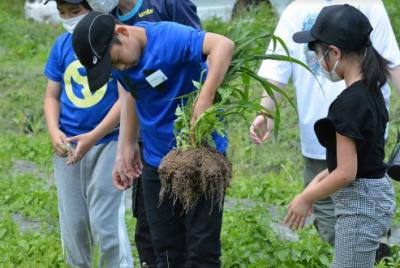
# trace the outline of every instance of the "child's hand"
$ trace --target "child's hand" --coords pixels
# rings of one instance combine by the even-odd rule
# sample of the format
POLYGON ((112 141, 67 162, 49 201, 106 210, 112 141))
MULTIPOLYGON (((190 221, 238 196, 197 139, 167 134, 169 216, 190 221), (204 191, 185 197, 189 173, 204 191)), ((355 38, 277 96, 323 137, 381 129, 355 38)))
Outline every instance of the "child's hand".
POLYGON ((115 164, 113 171, 113 185, 119 190, 125 190, 129 188, 132 184, 133 179, 140 177, 142 172, 142 163, 140 157, 140 150, 138 144, 133 144, 135 145, 130 145, 125 147, 122 152, 118 152, 115 164))
POLYGON ((70 150, 70 152, 68 155, 67 165, 72 165, 80 161, 89 150, 95 145, 96 141, 94 137, 90 133, 87 133, 72 137, 71 137, 66 140, 70 143, 76 143, 76 147, 74 150, 70 150))
POLYGON ((273 127, 273 120, 270 118, 263 115, 257 115, 250 127, 249 131, 250 137, 250 138, 254 143, 259 144, 263 143, 264 141, 268 139, 273 127))
POLYGON ((58 130, 54 133, 51 133, 52 144, 56 154, 61 157, 66 157, 68 154, 68 147, 69 143, 66 136, 62 131, 58 130))
POLYGON ((312 209, 312 203, 307 202, 302 196, 301 194, 297 196, 290 202, 290 203, 288 207, 288 213, 284 219, 284 223, 288 225, 292 230, 296 230, 301 229, 304 227, 305 223, 307 217, 311 215, 312 209))
POLYGON ((196 100, 194 104, 192 116, 191 121, 191 126, 193 127, 198 118, 209 108, 213 105, 213 101, 210 99, 203 98, 202 99, 201 94, 197 100, 196 100))

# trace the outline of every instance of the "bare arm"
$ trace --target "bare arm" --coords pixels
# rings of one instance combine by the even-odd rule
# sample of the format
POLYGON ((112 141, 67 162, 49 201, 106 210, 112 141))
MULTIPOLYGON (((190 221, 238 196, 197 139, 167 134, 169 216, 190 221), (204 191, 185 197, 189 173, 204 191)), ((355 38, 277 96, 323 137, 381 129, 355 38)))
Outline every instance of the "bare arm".
POLYGON ((356 145, 353 139, 346 137, 336 133, 337 147, 337 168, 334 170, 318 183, 308 187, 303 191, 302 196, 306 201, 310 203, 314 203, 315 201, 323 199, 347 185, 355 180, 357 171, 357 156, 356 145))
POLYGON ((122 153, 122 149, 129 144, 133 144, 138 142, 139 132, 140 127, 135 108, 136 102, 130 93, 125 90, 119 85, 118 89, 120 93, 121 99, 121 107, 120 128, 120 132, 118 144, 118 154, 122 153))
MULTIPOLYGON (((266 93, 268 92, 263 91, 263 97, 261 101, 261 105, 268 110, 272 111, 272 113, 275 109, 275 103, 273 99, 266 93)), ((282 89, 286 88, 286 84, 281 83, 274 80, 268 79, 269 82, 274 85, 282 89)), ((277 93, 279 92, 274 92, 274 97, 276 101, 280 101, 282 98, 281 94, 277 93)))
MULTIPOLYGON (((249 130, 251 139, 255 144, 260 144, 267 140, 273 128, 273 119, 270 117, 261 114, 256 116, 251 125, 249 130)), ((275 110, 275 103, 273 99, 266 93, 268 92, 263 91, 263 97, 260 104, 269 111, 274 112, 275 110)), ((272 80, 268 80, 269 82, 282 89, 286 87, 286 85, 276 81, 272 80)), ((274 97, 276 101, 280 101, 283 97, 278 92, 274 92, 274 97)))
POLYGON ((229 39, 221 35, 213 33, 206 33, 203 45, 203 54, 208 56, 208 65, 209 65, 207 77, 204 83, 198 99, 195 105, 192 120, 192 124, 196 121, 199 116, 207 109, 212 106, 217 89, 223 81, 226 73, 231 62, 234 47, 234 43, 229 39))
POLYGON ((357 171, 357 156, 356 145, 354 140, 336 133, 337 147, 337 168, 326 176, 326 171, 321 172, 321 178, 314 181, 299 195, 295 197, 289 205, 288 215, 285 218, 285 223, 289 225, 290 228, 295 229, 301 228, 304 226, 306 218, 309 214, 313 203, 326 197, 344 187, 355 180, 357 171))
POLYGON ((142 164, 140 156, 140 151, 138 143, 139 131, 139 123, 135 108, 136 102, 130 93, 124 90, 120 84, 118 88, 120 95, 121 103, 120 132, 116 159, 113 171, 113 185, 119 190, 124 190, 130 187, 134 178, 140 177, 142 168, 142 164))
POLYGON ((48 129, 48 131, 52 141, 53 147, 57 155, 64 157, 68 154, 68 150, 66 146, 68 143, 67 138, 63 132, 59 128, 60 103, 59 100, 61 89, 60 83, 48 79, 47 87, 44 99, 44 113, 46 122, 48 129))
POLYGON ((109 133, 116 128, 120 120, 120 108, 121 110, 120 103, 120 99, 118 99, 113 106, 106 116, 100 123, 100 124, 96 126, 96 128, 91 131, 91 135, 92 135, 95 141, 98 141, 109 133))
POLYGON ((324 179, 325 179, 325 177, 329 175, 329 173, 328 169, 326 169, 317 174, 313 180, 308 184, 306 188, 310 187, 314 187, 315 184, 317 184, 324 179))

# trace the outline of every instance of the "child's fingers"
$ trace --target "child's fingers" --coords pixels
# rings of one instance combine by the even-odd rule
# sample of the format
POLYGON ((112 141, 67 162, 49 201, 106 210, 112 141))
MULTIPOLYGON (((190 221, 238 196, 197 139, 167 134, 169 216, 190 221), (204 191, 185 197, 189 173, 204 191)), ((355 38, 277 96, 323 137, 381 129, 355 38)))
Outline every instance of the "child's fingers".
POLYGON ((64 157, 66 156, 66 152, 61 148, 55 147, 54 149, 56 154, 60 157, 64 157))
POLYGON ((125 182, 126 180, 127 179, 122 177, 125 177, 119 173, 115 173, 114 175, 113 173, 113 184, 115 188, 121 191, 125 190, 126 186, 125 182))
POLYGON ((298 216, 294 214, 293 214, 292 218, 290 219, 292 220, 290 220, 288 225, 290 229, 295 230, 295 224, 297 227, 296 221, 297 223, 298 216))
POLYGON ((307 216, 311 216, 312 212, 313 212, 313 208, 311 207, 308 212, 307 216))
POLYGON ((143 164, 141 160, 139 158, 138 163, 138 167, 140 168, 140 172, 143 168, 143 164))
POLYGON ((75 164, 80 161, 81 161, 85 154, 82 150, 82 147, 78 144, 76 148, 77 149, 70 147, 68 151, 68 160, 67 164, 71 165, 75 164))
POLYGON ((123 168, 122 173, 127 177, 131 178, 135 175, 135 171, 133 165, 131 163, 127 162, 125 162, 123 168))
POLYGON ((60 135, 60 139, 63 145, 64 144, 66 144, 64 145, 69 144, 68 139, 65 135, 60 135))
POLYGON ((250 139, 254 142, 258 144, 260 141, 260 139, 258 137, 257 133, 256 133, 254 124, 253 123, 250 127, 249 131, 250 139))
POLYGON ((68 152, 67 148, 66 150, 66 145, 64 144, 59 143, 55 145, 54 149, 57 155, 61 157, 66 157, 68 152))
POLYGON ((302 228, 302 222, 304 217, 298 216, 294 222, 293 225, 293 230, 298 230, 302 228))
POLYGON ((269 137, 270 132, 267 131, 262 137, 261 140, 261 142, 265 142, 269 137))
POLYGON ((293 212, 290 210, 289 210, 284 220, 284 223, 287 224, 288 224, 293 215, 293 212))
POLYGON ((304 228, 307 217, 302 217, 299 227, 299 229, 300 229, 304 228))
POLYGON ((141 175, 142 174, 142 170, 140 166, 138 165, 140 164, 136 164, 133 168, 133 178, 139 178, 141 175))
POLYGON ((81 136, 72 136, 74 137, 70 137, 66 138, 67 143, 78 142, 79 141, 79 137, 81 136))

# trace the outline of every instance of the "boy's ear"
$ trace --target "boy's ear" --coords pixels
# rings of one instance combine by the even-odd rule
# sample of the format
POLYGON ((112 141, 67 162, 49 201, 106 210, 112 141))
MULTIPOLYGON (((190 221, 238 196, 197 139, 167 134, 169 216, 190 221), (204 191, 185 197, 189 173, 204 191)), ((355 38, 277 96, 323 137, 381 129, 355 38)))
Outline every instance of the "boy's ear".
POLYGON ((115 34, 119 34, 124 36, 128 36, 128 31, 125 25, 116 25, 115 29, 114 33, 115 31, 115 34))

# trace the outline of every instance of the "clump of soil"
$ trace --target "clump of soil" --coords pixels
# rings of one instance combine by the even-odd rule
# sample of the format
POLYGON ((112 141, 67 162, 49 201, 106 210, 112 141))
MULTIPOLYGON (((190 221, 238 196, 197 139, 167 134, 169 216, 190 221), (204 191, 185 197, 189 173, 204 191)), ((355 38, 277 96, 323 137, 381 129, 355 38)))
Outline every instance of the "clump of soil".
POLYGON ((161 181, 160 202, 166 197, 173 198, 174 204, 177 200, 182 204, 184 211, 187 212, 194 207, 201 196, 205 196, 206 200, 211 200, 213 205, 216 201, 219 205, 219 208, 222 209, 225 192, 230 183, 232 169, 231 164, 226 157, 212 148, 203 146, 198 148, 182 151, 172 150, 164 157, 159 167, 159 173, 161 181))

